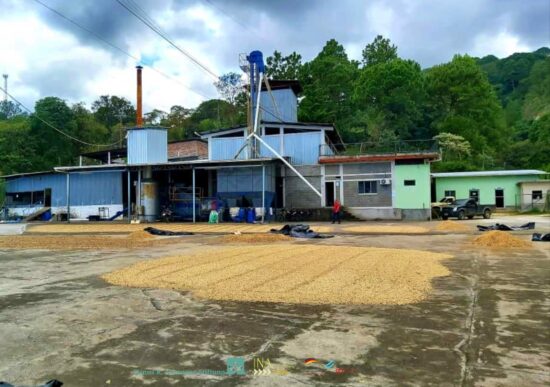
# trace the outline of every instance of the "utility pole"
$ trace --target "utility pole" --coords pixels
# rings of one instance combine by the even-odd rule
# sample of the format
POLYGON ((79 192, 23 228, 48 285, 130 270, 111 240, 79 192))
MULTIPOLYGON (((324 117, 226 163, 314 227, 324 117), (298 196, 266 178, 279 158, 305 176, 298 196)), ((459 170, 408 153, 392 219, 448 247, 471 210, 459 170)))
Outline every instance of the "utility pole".
POLYGON ((8 98, 8 74, 3 74, 4 82, 4 93, 5 91, 4 97, 4 101, 7 102, 8 98))

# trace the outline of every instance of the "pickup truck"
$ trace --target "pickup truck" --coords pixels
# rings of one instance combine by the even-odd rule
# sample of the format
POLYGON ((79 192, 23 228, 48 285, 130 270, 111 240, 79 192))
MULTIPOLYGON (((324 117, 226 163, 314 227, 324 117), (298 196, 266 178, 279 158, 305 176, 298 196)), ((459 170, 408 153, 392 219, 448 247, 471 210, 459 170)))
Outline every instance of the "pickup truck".
POLYGON ((490 218, 495 206, 491 205, 478 205, 475 199, 459 199, 452 204, 448 206, 441 209, 441 214, 443 219, 445 220, 451 217, 455 217, 461 220, 466 218, 471 219, 475 216, 483 216, 483 218, 488 219, 490 218))
POLYGON ((432 218, 438 219, 441 218, 441 209, 450 205, 456 201, 455 197, 451 196, 444 196, 440 201, 431 203, 432 218))

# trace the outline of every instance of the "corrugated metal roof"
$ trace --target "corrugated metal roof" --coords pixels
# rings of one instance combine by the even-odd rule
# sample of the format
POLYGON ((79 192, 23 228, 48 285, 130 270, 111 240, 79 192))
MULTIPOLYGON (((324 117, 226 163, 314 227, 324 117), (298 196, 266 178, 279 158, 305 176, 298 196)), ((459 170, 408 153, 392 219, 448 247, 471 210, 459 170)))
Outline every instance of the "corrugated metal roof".
POLYGON ((281 161, 277 158, 273 157, 260 157, 262 158, 238 160, 208 160, 202 159, 178 161, 170 161, 162 163, 147 163, 131 165, 119 164, 110 164, 81 166, 63 166, 54 168, 56 172, 79 171, 91 171, 108 170, 118 168, 122 170, 132 169, 136 167, 150 166, 155 167, 187 166, 200 168, 201 167, 212 166, 235 165, 240 164, 244 165, 268 162, 274 162, 281 161))
POLYGON ((483 171, 461 172, 435 173, 431 173, 432 177, 473 177, 496 176, 507 176, 530 175, 543 175, 548 173, 540 170, 501 170, 499 171, 483 171))

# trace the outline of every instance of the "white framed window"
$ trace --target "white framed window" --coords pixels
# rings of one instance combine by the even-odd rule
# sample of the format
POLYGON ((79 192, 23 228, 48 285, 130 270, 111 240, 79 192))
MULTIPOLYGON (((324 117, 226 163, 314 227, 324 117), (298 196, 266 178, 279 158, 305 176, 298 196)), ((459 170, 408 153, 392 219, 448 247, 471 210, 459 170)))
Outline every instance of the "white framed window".
POLYGON ((445 190, 444 196, 449 196, 456 197, 456 191, 454 190, 445 190))
POLYGON ((370 181, 358 181, 358 194, 361 195, 368 195, 377 194, 378 188, 378 182, 374 180, 370 181))

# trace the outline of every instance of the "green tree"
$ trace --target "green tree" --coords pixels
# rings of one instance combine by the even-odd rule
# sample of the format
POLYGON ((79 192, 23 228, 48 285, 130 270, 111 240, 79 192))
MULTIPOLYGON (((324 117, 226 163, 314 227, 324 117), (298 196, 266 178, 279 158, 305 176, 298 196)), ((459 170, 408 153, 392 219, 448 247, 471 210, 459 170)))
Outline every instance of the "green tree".
POLYGON ((428 117, 432 129, 435 134, 445 132, 460 135, 471 144, 474 156, 490 154, 489 149, 501 149, 507 144, 510 137, 506 129, 501 106, 492 87, 488 81, 487 76, 471 57, 456 55, 451 62, 431 68, 426 74, 426 86, 428 117))
POLYGON ((17 116, 7 120, 0 120, 0 175, 24 172, 31 172, 35 170, 33 163, 33 157, 36 153, 36 146, 34 138, 30 135, 30 119, 25 116, 17 116))
MULTIPOLYGON (((73 104, 71 108, 77 128, 76 133, 78 134, 78 138, 89 143, 97 144, 110 143, 114 141, 124 139, 124 135, 122 132, 119 138, 109 138, 109 131, 104 125, 96 121, 93 114, 86 107, 84 103, 73 104)), ((83 149, 88 149, 88 146, 82 146, 83 149)), ((94 148, 89 150, 95 150, 94 148)))
POLYGON ((8 100, 3 100, 1 101, 0 102, 0 120, 4 120, 12 118, 16 116, 24 114, 21 108, 18 104, 8 100))
POLYGON ((444 161, 461 160, 471 155, 471 148, 470 143, 461 136, 455 135, 451 133, 441 133, 433 138, 437 141, 442 154, 442 160, 444 161))
POLYGON ((275 50, 272 56, 267 57, 266 62, 266 74, 269 79, 278 80, 295 80, 299 78, 300 70, 302 66, 302 58, 300 54, 293 52, 290 55, 282 56, 281 52, 275 50))
POLYGON ((235 104, 238 95, 243 92, 243 88, 241 76, 239 73, 230 72, 219 77, 218 81, 214 83, 215 86, 222 98, 231 104, 235 104))
POLYGON ((370 65, 361 69, 361 74, 356 84, 354 98, 358 108, 362 110, 369 110, 370 117, 376 117, 375 123, 378 127, 378 131, 384 129, 397 135, 402 139, 408 139, 417 134, 417 129, 422 118, 422 107, 425 99, 424 86, 424 77, 418 63, 400 59, 396 59, 391 61, 370 65))
POLYGON ((167 113, 161 110, 157 109, 153 109, 153 110, 149 112, 144 114, 144 116, 143 120, 145 124, 152 125, 160 125, 161 122, 166 118, 167 114, 167 113))
POLYGON ((105 95, 99 97, 92 105, 92 109, 95 119, 109 129, 109 130, 118 123, 123 125, 130 124, 134 124, 136 120, 136 111, 131 102, 123 97, 105 95))
POLYGON ((161 122, 161 125, 168 128, 168 136, 169 140, 174 140, 183 139, 190 136, 193 133, 188 133, 189 127, 189 118, 193 111, 178 105, 171 106, 170 112, 166 116, 161 122))
POLYGON ((64 165, 70 165, 74 163, 80 150, 80 145, 63 134, 60 133, 44 122, 45 121, 66 134, 75 137, 79 136, 77 124, 75 120, 74 113, 64 101, 56 97, 46 97, 36 102, 35 107, 35 112, 30 117, 31 127, 30 136, 33 137, 36 143, 36 151, 34 155, 30 156, 33 161, 33 167, 37 170, 48 170, 55 166, 64 165))
POLYGON ((368 44, 362 51, 363 63, 366 66, 368 66, 386 63, 398 58, 397 53, 397 46, 391 44, 389 39, 385 38, 381 35, 377 35, 372 43, 368 44))
POLYGON ((550 57, 547 57, 543 60, 539 61, 533 65, 532 69, 526 82, 529 88, 525 98, 525 102, 523 108, 523 117, 526 119, 534 119, 547 113, 550 113, 550 57))
POLYGON ((343 136, 349 138, 350 130, 353 125, 354 111, 352 106, 353 84, 358 75, 358 62, 350 61, 343 47, 335 39, 328 41, 320 53, 310 62, 303 65, 300 74, 300 79, 303 89, 303 98, 299 106, 299 116, 302 121, 334 123, 340 130, 343 136))
POLYGON ((193 131, 197 130, 198 132, 232 126, 243 123, 240 119, 246 118, 235 112, 235 106, 224 100, 214 100, 204 101, 195 109, 189 118, 189 126, 193 131))

